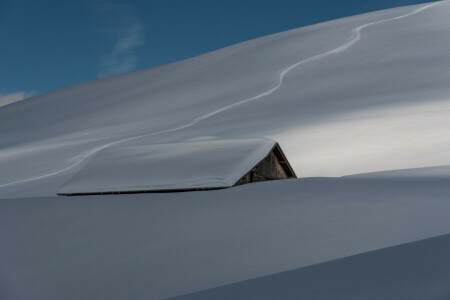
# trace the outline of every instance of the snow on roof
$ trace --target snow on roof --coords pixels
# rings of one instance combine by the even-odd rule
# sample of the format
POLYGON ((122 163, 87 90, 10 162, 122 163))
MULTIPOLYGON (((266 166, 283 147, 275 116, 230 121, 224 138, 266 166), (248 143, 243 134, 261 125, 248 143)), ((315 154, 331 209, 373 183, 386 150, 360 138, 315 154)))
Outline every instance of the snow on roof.
POLYGON ((167 144, 127 146, 109 148, 98 153, 71 179, 59 190, 59 194, 83 194, 109 192, 153 191, 213 188, 223 188, 232 186, 242 177, 268 155, 277 143, 267 138, 252 138, 250 139, 212 140, 167 144))

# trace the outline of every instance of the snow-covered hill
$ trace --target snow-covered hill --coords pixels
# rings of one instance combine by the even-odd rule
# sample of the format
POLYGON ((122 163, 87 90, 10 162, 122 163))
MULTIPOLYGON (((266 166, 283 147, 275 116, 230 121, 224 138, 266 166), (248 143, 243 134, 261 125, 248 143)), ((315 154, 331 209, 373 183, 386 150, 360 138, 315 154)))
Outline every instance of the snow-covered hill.
POLYGON ((450 294, 448 262, 444 262, 450 225, 450 1, 398 8, 328 22, 256 39, 174 64, 102 79, 59 90, 0 108, 0 299, 158 299, 182 295, 294 269, 298 270, 191 295, 186 298, 218 295, 238 299, 251 289, 256 297, 281 291, 282 295, 313 295, 318 298, 347 299, 354 296, 348 289, 358 292, 356 299, 397 299, 405 295, 430 295, 429 299, 447 299, 450 294), (352 175, 339 178, 313 178, 252 184, 221 191, 163 194, 56 197, 56 192, 95 155, 102 150, 139 149, 131 146, 214 139, 246 139, 250 137, 268 137, 279 142, 300 177, 352 175), (336 273, 342 285, 337 286, 330 275, 338 269, 342 274, 336 273), (296 290, 300 278, 309 278, 302 284, 310 290, 296 290), (374 252, 369 252, 416 241, 420 242, 374 252), (367 273, 359 273, 355 266, 365 266, 367 273))
MULTIPOLYGON (((162 299, 329 261, 353 255, 450 233, 450 186, 447 179, 399 179, 314 178, 250 184, 226 190, 187 193, 34 198, 0 200, 0 236, 2 240, 0 256, 0 299, 162 299)), ((447 300, 450 290, 450 284, 445 291, 438 282, 430 287, 421 286, 436 291, 440 296, 431 299, 447 300)), ((406 278, 424 278, 423 269, 418 267, 414 273, 407 269, 397 271, 406 278)), ((420 261, 431 253, 422 253, 409 259, 420 261)), ((450 272, 442 272, 442 278, 448 281, 450 272)), ((420 283, 412 280, 402 284, 420 283)), ((352 269, 342 268, 344 274, 352 269)), ((409 285, 410 290, 420 287, 409 285)), ((233 297, 228 299, 249 299, 233 297)))
POLYGON ((423 5, 399 8, 347 18, 289 31, 253 40, 173 64, 98 80, 59 90, 0 108, 0 197, 54 195, 57 189, 66 181, 94 154, 104 148, 128 144, 149 144, 180 141, 207 136, 225 138, 268 137, 280 142, 299 176, 335 176, 376 171, 445 165, 450 165, 450 112, 450 61, 449 57, 450 3, 446 1, 423 5))
POLYGON ((449 290, 450 259, 447 258, 450 251, 450 234, 439 237, 353 256, 325 263, 267 276, 175 298, 179 300, 226 299, 276 299, 293 300, 304 299, 327 300, 369 299, 402 300, 444 299, 449 290))

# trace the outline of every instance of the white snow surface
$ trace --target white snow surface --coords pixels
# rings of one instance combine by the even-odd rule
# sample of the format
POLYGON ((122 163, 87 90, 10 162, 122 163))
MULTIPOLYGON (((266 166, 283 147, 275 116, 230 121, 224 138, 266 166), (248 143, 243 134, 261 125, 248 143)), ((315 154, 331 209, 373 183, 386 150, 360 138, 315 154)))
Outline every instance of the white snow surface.
MULTIPOLYGON (((214 191, 159 194, 50 197, 0 200, 0 299, 161 299, 198 291, 257 277, 312 265, 357 254, 450 233, 450 186, 448 178, 412 179, 310 178, 274 181, 244 185, 234 188, 214 191)), ((423 269, 418 267, 399 270, 402 280, 390 284, 400 288, 410 289, 425 288, 437 300, 447 300, 449 295, 448 272, 436 282, 418 281, 411 278, 424 278, 423 269), (443 279, 448 285, 439 284, 443 279)), ((389 297, 348 297, 343 299, 399 299, 394 288, 389 297)), ((364 266, 386 263, 396 269, 391 259, 371 262, 370 255, 364 266)), ((323 281, 322 292, 330 291, 330 299, 340 299, 328 288, 331 281, 323 281)), ((421 260, 421 256, 406 252, 412 262, 421 260)), ((340 270, 344 279, 351 270, 344 265, 340 270)), ((388 267, 386 273, 373 273, 383 277, 393 273, 388 267)), ((260 299, 256 296, 252 298, 231 297, 228 299, 260 299)), ((368 279, 376 284, 377 275, 368 279)), ((361 290, 362 286, 352 288, 355 292, 361 290)), ((386 283, 381 277, 379 283, 386 283)), ((390 290, 383 290, 385 296, 390 290)), ((374 270, 361 270, 370 273, 374 270)))
POLYGON ((0 108, 0 198, 54 195, 93 155, 106 148, 128 145, 172 143, 212 136, 220 139, 258 137, 268 137, 280 143, 298 176, 337 176, 388 170, 450 165, 450 61, 449 57, 450 1, 391 9, 332 21, 256 39, 173 64, 93 81, 41 95, 0 108))
POLYGON ((387 179, 392 178, 392 179, 399 178, 420 178, 424 179, 435 178, 446 178, 450 180, 450 166, 439 166, 437 167, 432 167, 420 168, 408 169, 396 170, 377 172, 358 174, 347 176, 345 177, 364 178, 383 178, 387 179))
MULTIPOLYGON (((445 259, 448 236, 375 253, 366 252, 417 241, 450 233, 450 51, 450 0, 428 4, 392 9, 337 20, 256 39, 173 64, 84 83, 0 107, 0 299, 159 299, 182 295, 298 268, 288 276, 276 276, 256 281, 245 290, 268 297, 278 289, 289 295, 288 285, 298 289, 295 280, 307 277, 310 289, 293 291, 321 299, 400 299, 400 295, 430 295, 430 299, 449 299, 448 272, 435 258, 445 259), (219 191, 161 194, 55 197, 56 192, 81 169, 77 180, 87 185, 91 174, 108 175, 107 162, 115 155, 126 158, 120 178, 126 176, 132 155, 136 154, 134 165, 142 168, 151 161, 163 164, 163 160, 148 157, 150 150, 169 144, 205 144, 224 139, 244 140, 265 137, 278 142, 299 176, 345 176, 340 178, 307 178, 251 184, 219 191), (366 277, 353 272, 361 265, 366 267, 366 277), (359 257, 328 263, 333 260, 364 253, 359 257), (102 170, 90 169, 103 159, 102 170), (380 292, 377 283, 389 286, 380 292), (264 293, 269 284, 276 288, 264 293), (340 277, 337 286, 332 274, 340 277)), ((236 296, 240 286, 233 285, 218 294, 236 296)))
POLYGON ((264 138, 254 139, 228 140, 211 140, 179 143, 167 144, 112 147, 101 151, 90 160, 85 167, 58 191, 63 194, 82 193, 116 192, 152 190, 173 190, 200 188, 216 188, 231 187, 250 170, 266 157, 276 144, 273 140, 264 138))
POLYGON ((450 260, 447 255, 450 251, 450 234, 437 237, 348 257, 332 261, 253 279, 175 298, 179 300, 210 300, 247 299, 270 300, 274 299, 293 300, 303 299, 326 300, 343 300, 354 299, 375 300, 379 299, 390 300, 448 299, 450 271, 450 260))

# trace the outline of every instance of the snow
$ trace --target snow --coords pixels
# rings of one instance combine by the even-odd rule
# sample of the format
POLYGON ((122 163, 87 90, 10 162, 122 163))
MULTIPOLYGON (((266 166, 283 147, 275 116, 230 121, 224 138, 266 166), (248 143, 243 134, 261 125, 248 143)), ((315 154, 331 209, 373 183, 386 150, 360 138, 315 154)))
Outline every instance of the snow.
MULTIPOLYGON (((0 201, 0 236, 2 240, 0 255, 0 279, 2 299, 162 299, 329 261, 361 253, 450 233, 450 186, 447 178, 414 179, 312 178, 275 181, 243 185, 236 188, 214 191, 181 193, 32 198, 4 200, 0 201)), ((448 299, 448 289, 440 292, 440 296, 433 299, 448 299)), ((408 272, 408 276, 420 276, 422 269, 417 268, 414 273, 408 272)))
POLYGON ((267 137, 279 142, 297 174, 302 177, 317 176, 338 176, 394 169, 406 169, 450 164, 449 100, 450 62, 448 58, 450 21, 450 3, 446 1, 410 7, 404 7, 332 21, 256 39, 173 64, 93 81, 38 96, 0 108, 0 167, 8 172, 0 172, 0 198, 55 195, 62 183, 71 178, 93 155, 106 148, 128 145, 174 143, 212 135, 220 139, 235 139, 253 137, 267 137))
POLYGON ((450 178, 450 166, 438 166, 436 167, 431 167, 410 169, 396 170, 377 172, 358 174, 348 176, 348 177, 361 178, 385 178, 389 179, 389 178, 393 179, 398 178, 415 178, 420 179, 420 178, 424 179, 433 178, 450 178))
POLYGON ((60 189, 59 193, 63 194, 138 191, 177 190, 200 188, 218 188, 231 187, 241 178, 267 156, 271 150, 275 147, 276 143, 272 140, 260 138, 254 139, 228 140, 212 140, 167 144, 113 147, 103 150, 94 156, 81 171, 60 189))
POLYGON ((174 298, 179 300, 200 299, 313 299, 317 300, 340 299, 379 299, 404 300, 445 299, 450 291, 448 280, 450 276, 450 260, 447 255, 450 251, 450 234, 439 237, 408 244, 362 254, 313 266, 290 271, 255 279, 210 290, 174 298))
MULTIPOLYGON (((332 21, 256 39, 173 64, 106 78, 58 90, 0 107, 0 299, 158 299, 186 294, 294 269, 308 277, 315 270, 326 275, 334 260, 360 254, 356 260, 336 261, 344 275, 340 277, 344 286, 350 287, 354 262, 367 266, 374 274, 360 277, 361 298, 370 298, 372 280, 390 285, 381 298, 387 299, 410 289, 428 293, 435 299, 448 299, 449 291, 442 283, 449 275, 436 269, 426 253, 441 255, 440 250, 447 238, 425 241, 385 250, 380 255, 367 252, 448 234, 450 230, 450 191, 448 167, 450 163, 450 38, 450 1, 391 9, 332 21), (312 178, 252 184, 226 190, 188 193, 75 197, 54 197, 60 188, 73 177, 73 185, 104 188, 102 180, 116 179, 122 183, 150 184, 142 177, 130 175, 132 164, 142 172, 152 163, 163 165, 163 161, 151 154, 154 149, 164 149, 157 157, 168 155, 166 145, 183 144, 174 157, 188 156, 186 145, 214 144, 218 140, 244 140, 263 137, 278 141, 299 177, 347 176, 336 178, 312 178), (398 284, 387 282, 381 266, 396 263, 400 266, 393 278, 398 284), (429 277, 423 277, 423 270, 406 267, 416 260, 421 262, 429 277), (124 158, 108 165, 114 155, 124 158), (409 282, 401 281, 402 276, 413 279, 409 282)), ((348 290, 338 290, 330 298, 345 297, 348 290)), ((257 287, 273 281, 269 279, 256 282, 257 287)), ((332 278, 326 277, 322 284, 332 284, 332 278)), ((197 170, 212 176, 214 170, 197 170)), ((285 283, 299 278, 295 273, 285 283)), ((232 177, 220 178, 223 183, 232 177)))

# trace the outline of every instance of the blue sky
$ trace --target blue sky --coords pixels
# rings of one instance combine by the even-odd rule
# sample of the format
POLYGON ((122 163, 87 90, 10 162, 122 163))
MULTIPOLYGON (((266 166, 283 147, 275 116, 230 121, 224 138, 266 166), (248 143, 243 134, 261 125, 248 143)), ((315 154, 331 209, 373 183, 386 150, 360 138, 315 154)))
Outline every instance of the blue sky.
POLYGON ((422 0, 276 0, 229 0, 225 1, 203 0, 148 0, 112 1, 0 0, 0 103, 19 99, 102 77, 165 64, 194 56, 243 41, 273 33, 338 18, 392 7, 429 2, 422 0))

